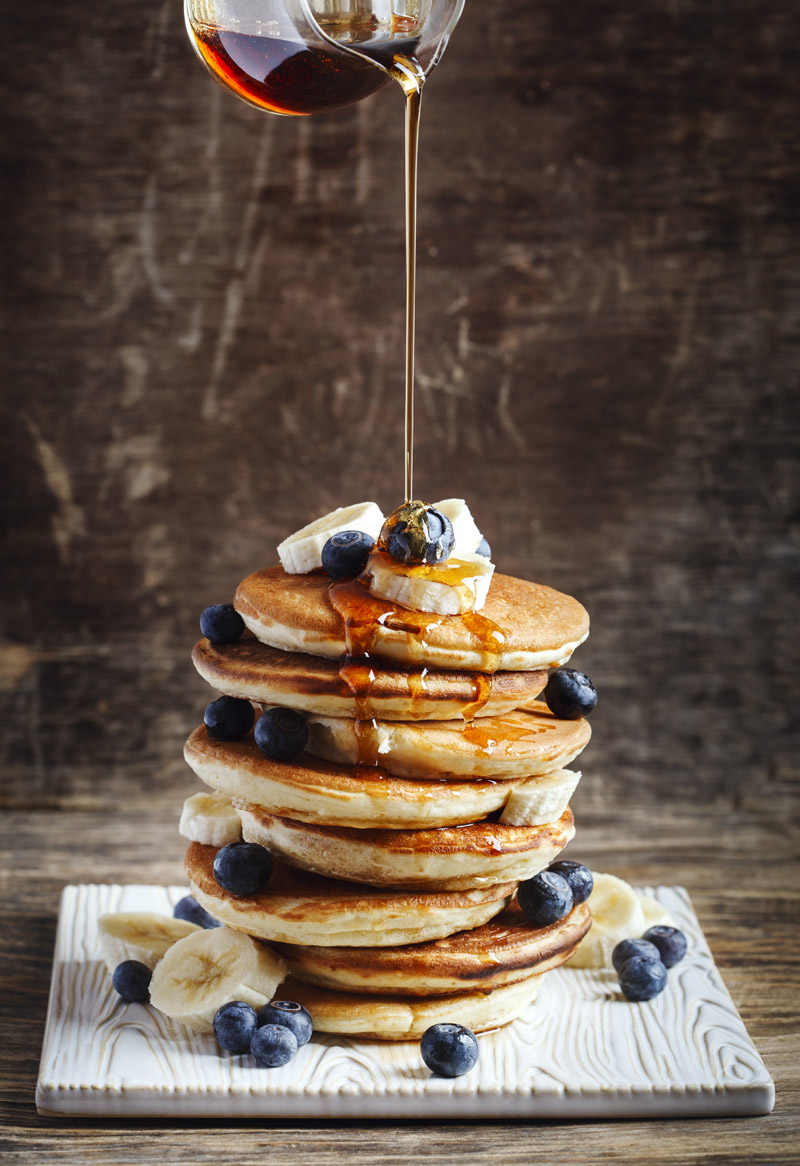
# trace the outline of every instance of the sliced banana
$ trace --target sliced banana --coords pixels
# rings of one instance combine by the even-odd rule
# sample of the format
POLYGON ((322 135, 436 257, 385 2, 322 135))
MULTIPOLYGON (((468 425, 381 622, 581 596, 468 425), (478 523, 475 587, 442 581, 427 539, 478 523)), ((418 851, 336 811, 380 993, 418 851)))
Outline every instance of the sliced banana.
POLYGON ((667 910, 655 899, 649 896, 639 895, 644 917, 644 929, 646 930, 653 926, 675 926, 674 920, 669 914, 667 910))
POLYGON ((434 507, 450 519, 453 528, 455 540, 451 554, 457 558, 474 553, 481 541, 482 535, 464 499, 450 498, 434 503, 434 507))
POLYGON ((495 566, 486 557, 473 553, 466 553, 457 558, 453 555, 434 566, 405 564, 394 559, 379 550, 369 557, 364 573, 370 577, 369 588, 371 594, 413 610, 445 615, 454 615, 480 610, 485 603, 495 566))
POLYGON ((219 793, 200 792, 185 799, 179 825, 179 833, 188 840, 218 847, 242 840, 241 821, 229 798, 219 793))
POLYGON ((112 973, 119 964, 127 960, 137 960, 152 970, 175 943, 203 929, 192 923, 168 916, 145 912, 123 912, 102 915, 96 920, 101 950, 105 963, 112 973))
POLYGON ((592 916, 592 926, 567 966, 574 968, 612 968, 612 953, 617 944, 623 939, 641 937, 646 927, 641 898, 630 885, 615 876, 593 872, 594 885, 588 903, 592 916))
POLYGON ((150 986, 150 1001, 158 1010, 198 1031, 212 1032, 214 1014, 222 1004, 231 1001, 242 1001, 257 1009, 272 999, 285 974, 284 964, 271 949, 244 934, 225 927, 202 930, 174 944, 156 967, 150 986))
POLYGON ((358 530, 366 533, 376 540, 385 520, 380 508, 373 502, 366 502, 344 507, 340 507, 305 526, 280 543, 277 549, 281 564, 286 572, 292 574, 302 574, 321 568, 321 554, 326 542, 335 533, 346 530, 358 530))
POLYGON ((514 787, 507 800, 499 821, 504 824, 526 826, 550 823, 560 818, 581 778, 581 773, 565 769, 559 769, 547 774, 536 776, 514 787))

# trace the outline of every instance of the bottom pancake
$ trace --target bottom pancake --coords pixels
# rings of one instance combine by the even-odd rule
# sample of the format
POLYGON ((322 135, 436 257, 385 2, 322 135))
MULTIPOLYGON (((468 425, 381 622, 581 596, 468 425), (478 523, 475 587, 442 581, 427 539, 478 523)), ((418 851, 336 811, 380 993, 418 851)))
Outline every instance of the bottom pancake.
POLYGON ((552 863, 575 834, 572 812, 567 808, 556 822, 533 826, 517 826, 494 822, 477 822, 459 827, 422 830, 353 829, 344 827, 313 825, 270 813, 266 808, 233 800, 241 819, 244 839, 262 845, 288 863, 319 874, 375 886, 449 890, 472 889, 497 882, 522 881, 534 876, 552 863))
POLYGON ((563 920, 538 929, 527 921, 516 901, 483 926, 428 943, 390 948, 303 947, 285 944, 274 944, 294 979, 317 986, 347 992, 402 996, 431 996, 492 990, 553 969, 570 959, 591 925, 591 915, 586 903, 576 905, 563 920))
POLYGON ((186 853, 185 866, 193 895, 210 914, 229 927, 263 939, 293 944, 368 947, 421 943, 482 925, 504 908, 511 899, 517 886, 514 881, 469 891, 411 892, 377 888, 326 878, 276 862, 271 879, 262 892, 249 896, 236 896, 219 885, 213 875, 213 864, 218 848, 192 842, 186 853))
POLYGON ((311 1015, 315 1032, 336 1033, 359 1038, 400 1041, 420 1038, 429 1026, 440 1023, 455 1023, 464 1025, 476 1033, 485 1032, 506 1025, 521 1015, 536 998, 543 976, 533 974, 524 980, 489 992, 478 992, 421 999, 333 991, 315 987, 290 979, 284 982, 280 990, 282 995, 305 1006, 311 1015))

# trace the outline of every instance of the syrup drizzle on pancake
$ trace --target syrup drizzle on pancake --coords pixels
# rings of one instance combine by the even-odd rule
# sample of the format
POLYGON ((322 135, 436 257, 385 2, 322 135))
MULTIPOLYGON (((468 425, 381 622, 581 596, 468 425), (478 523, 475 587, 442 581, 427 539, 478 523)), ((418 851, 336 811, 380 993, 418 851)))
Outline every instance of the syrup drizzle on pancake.
POLYGON ((352 659, 346 656, 340 661, 339 674, 352 692, 358 716, 353 721, 358 751, 356 763, 358 767, 378 767, 377 736, 377 725, 375 719, 370 716, 370 696, 375 674, 367 656, 357 659, 352 659), (373 731, 369 731, 367 726, 371 726, 373 731))
POLYGON ((480 721, 465 725, 463 732, 466 740, 486 756, 491 756, 499 745, 507 745, 513 742, 522 742, 559 728, 557 721, 543 702, 536 701, 529 706, 528 711, 537 714, 541 719, 537 722, 521 724, 509 718, 500 717, 490 718, 492 727, 487 727, 480 721))
MULTIPOLYGON (((370 695, 375 676, 370 660, 379 625, 406 632, 416 641, 418 652, 423 659, 427 646, 425 634, 430 628, 439 626, 447 618, 430 613, 412 611, 384 601, 380 615, 375 616, 375 597, 370 594, 366 580, 355 580, 331 583, 328 588, 328 599, 343 621, 346 653, 340 664, 339 675, 352 692, 358 713, 355 723, 359 766, 378 766, 376 721, 371 717, 370 695)), ((480 653, 488 669, 495 670, 507 636, 497 624, 475 611, 460 616, 472 635, 474 648, 480 653)), ((466 725, 470 725, 491 698, 492 680, 482 672, 476 672, 472 678, 474 697, 460 712, 466 725)), ((413 714, 415 702, 418 709, 426 691, 425 679, 429 670, 425 666, 406 669, 413 714)), ((462 573, 469 569, 464 563, 462 573)))
MULTIPOLYGON (((381 600, 381 614, 375 615, 375 597, 371 595, 364 580, 358 579, 352 581, 333 583, 328 587, 328 599, 343 621, 347 658, 370 657, 373 653, 379 625, 408 634, 413 643, 413 652, 422 662, 429 650, 425 634, 431 629, 440 626, 451 617, 424 612, 414 611, 381 600)), ((484 671, 495 671, 507 639, 506 634, 497 624, 477 612, 468 612, 459 617, 472 635, 472 649, 480 654, 484 662, 484 671)))

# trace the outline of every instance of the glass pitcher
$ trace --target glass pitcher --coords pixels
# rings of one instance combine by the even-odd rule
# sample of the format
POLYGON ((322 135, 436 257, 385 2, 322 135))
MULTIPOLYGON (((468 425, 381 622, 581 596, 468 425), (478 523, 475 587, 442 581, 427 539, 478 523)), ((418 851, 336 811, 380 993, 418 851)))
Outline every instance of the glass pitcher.
POLYGON ((370 95, 394 77, 407 89, 409 85, 420 85, 439 60, 463 8, 464 0, 185 0, 186 27, 196 51, 216 79, 248 103, 270 112, 288 115, 306 115, 339 108, 370 95))

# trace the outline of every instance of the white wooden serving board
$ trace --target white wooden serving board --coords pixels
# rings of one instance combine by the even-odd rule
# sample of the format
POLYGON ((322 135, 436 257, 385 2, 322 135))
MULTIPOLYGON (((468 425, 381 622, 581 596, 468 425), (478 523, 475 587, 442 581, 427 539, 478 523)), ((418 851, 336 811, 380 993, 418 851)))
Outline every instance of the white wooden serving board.
POLYGON ((719 975, 685 890, 678 888, 645 889, 662 903, 689 940, 689 956, 669 972, 668 989, 649 1003, 631 1004, 620 995, 614 972, 559 969, 546 976, 537 1001, 522 1018, 501 1030, 480 1037, 480 1060, 470 1074, 451 1080, 433 1077, 421 1061, 418 1042, 372 1042, 316 1034, 289 1065, 276 1069, 261 1069, 248 1057, 223 1054, 212 1037, 200 1037, 145 1005, 123 1003, 115 993, 100 955, 95 920, 103 912, 142 910, 168 913, 186 890, 180 887, 68 885, 62 895, 49 1006, 36 1097, 39 1113, 51 1115, 253 1118, 554 1118, 753 1115, 771 1111, 775 1089, 719 975))

